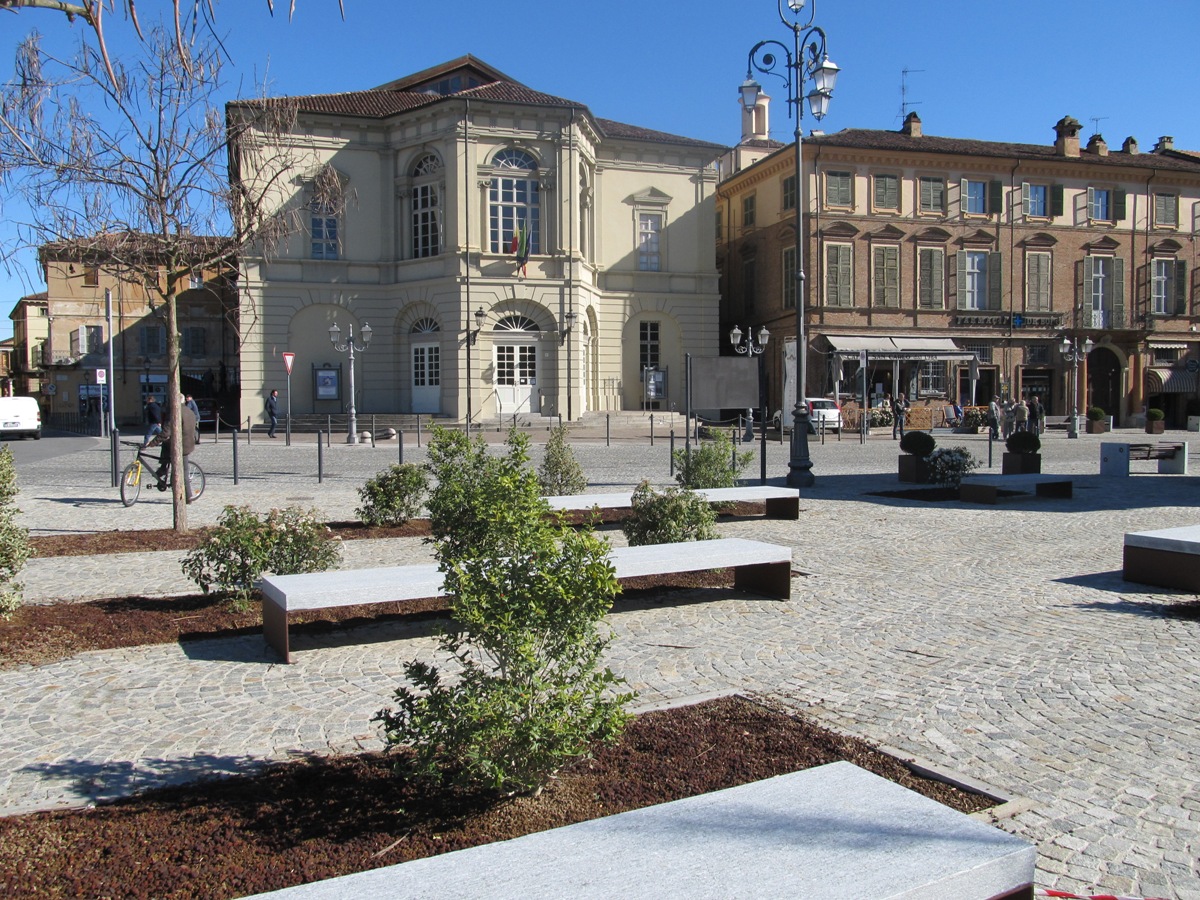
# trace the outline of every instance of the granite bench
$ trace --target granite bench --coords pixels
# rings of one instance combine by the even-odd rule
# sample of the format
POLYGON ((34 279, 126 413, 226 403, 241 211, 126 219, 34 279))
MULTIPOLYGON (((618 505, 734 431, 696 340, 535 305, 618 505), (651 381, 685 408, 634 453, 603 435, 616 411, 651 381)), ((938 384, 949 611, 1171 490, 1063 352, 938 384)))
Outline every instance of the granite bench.
POLYGON ((1069 498, 1073 497, 1073 481, 1070 475, 1036 474, 1024 475, 973 475, 963 479, 959 487, 959 499, 965 502, 996 504, 999 498, 999 492, 1003 490, 1024 493, 1032 492, 1041 497, 1069 498))
POLYGON ((1124 537, 1123 564, 1123 578, 1127 581, 1200 593, 1200 524, 1164 529, 1126 533, 1124 537))
POLYGON ((987 898, 1013 900, 1034 898, 1035 845, 843 761, 722 790, 488 844, 258 895, 276 900, 345 900, 349 898, 419 897, 428 900, 476 898, 539 900, 610 898, 653 898, 786 897, 855 900, 862 898, 987 898))
POLYGON ((1184 442, 1131 443, 1101 442, 1100 475, 1124 477, 1130 474, 1130 461, 1143 460, 1156 460, 1158 474, 1188 474, 1188 444, 1184 442))
MULTIPOLYGON (((799 493, 797 489, 765 485, 708 489, 698 489, 693 492, 702 496, 711 504, 742 502, 764 502, 766 517, 780 519, 799 519, 799 493)), ((586 511, 597 507, 601 509, 627 509, 631 507, 632 492, 586 494, 545 497, 552 509, 562 511, 586 511)))
MULTIPOLYGON (((443 576, 437 564, 423 564, 286 575, 266 576, 261 582, 263 630, 266 641, 287 662, 291 662, 288 626, 288 615, 293 612, 444 597, 443 576)), ((673 543, 611 549, 608 556, 618 579, 728 568, 733 569, 735 588, 779 599, 791 597, 791 547, 733 537, 708 541, 673 543)))

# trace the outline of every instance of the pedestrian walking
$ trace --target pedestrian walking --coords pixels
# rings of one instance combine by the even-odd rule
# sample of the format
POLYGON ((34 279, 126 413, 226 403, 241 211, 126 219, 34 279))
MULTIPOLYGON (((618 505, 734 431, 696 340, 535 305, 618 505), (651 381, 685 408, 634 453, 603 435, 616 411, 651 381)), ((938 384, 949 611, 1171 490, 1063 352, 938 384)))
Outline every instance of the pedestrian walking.
POLYGON ((989 404, 988 411, 988 424, 990 437, 994 440, 999 437, 999 428, 1001 415, 1001 411, 998 397, 994 397, 989 404))
POLYGON ((276 434, 278 419, 278 391, 273 389, 270 393, 266 401, 265 409, 270 422, 268 433, 268 438, 275 438, 276 434))
POLYGON ((143 441, 143 446, 148 445, 152 439, 162 433, 163 412, 154 395, 150 394, 146 397, 145 412, 145 418, 148 426, 143 441))
POLYGON ((192 395, 188 394, 185 399, 185 405, 193 414, 197 423, 194 435, 194 442, 199 444, 199 426, 200 414, 199 409, 192 395))
POLYGON ((1029 418, 1029 410, 1023 398, 1019 398, 1013 407, 1014 431, 1020 432, 1027 430, 1029 418))
POLYGON ((909 408, 909 404, 904 393, 898 393, 892 405, 893 421, 893 439, 896 440, 903 436, 905 431, 906 416, 909 408))
POLYGON ((1029 430, 1033 433, 1039 435, 1042 433, 1042 422, 1044 415, 1044 410, 1041 404, 1039 396, 1035 394, 1031 396, 1029 403, 1029 430))

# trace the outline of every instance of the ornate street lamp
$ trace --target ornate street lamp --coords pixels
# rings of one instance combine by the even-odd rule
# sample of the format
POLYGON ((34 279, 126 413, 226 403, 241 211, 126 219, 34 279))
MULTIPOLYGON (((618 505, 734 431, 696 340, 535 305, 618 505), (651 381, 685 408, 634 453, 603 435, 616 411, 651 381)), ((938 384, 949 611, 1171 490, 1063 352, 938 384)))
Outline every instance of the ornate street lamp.
POLYGON ((370 342, 372 335, 372 328, 365 322, 361 330, 362 346, 355 346, 353 324, 350 325, 348 338, 345 343, 340 343, 341 330, 335 321, 329 329, 329 336, 334 349, 340 352, 348 352, 349 372, 348 382, 349 396, 347 444, 359 444, 355 404, 355 353, 365 351, 370 342))
POLYGON ((753 113, 762 87, 751 77, 754 70, 778 77, 787 84, 789 114, 794 120, 796 199, 795 209, 796 335, 797 358, 796 395, 792 418, 792 430, 787 485, 794 487, 810 487, 814 482, 808 444, 809 413, 806 395, 807 338, 805 324, 806 278, 804 269, 802 135, 803 99, 807 101, 811 115, 819 121, 825 117, 840 69, 827 57, 825 32, 813 24, 816 4, 813 0, 807 19, 801 16, 806 0, 777 0, 780 21, 793 32, 793 49, 776 40, 759 41, 749 52, 747 78, 741 87, 742 104, 748 112, 753 113), (814 85, 807 95, 803 94, 806 79, 814 85))
POLYGON ((484 323, 486 314, 482 307, 479 307, 474 314, 476 328, 472 329, 468 328, 465 345, 466 351, 466 363, 467 375, 466 379, 467 405, 466 432, 469 436, 473 416, 472 383, 473 371, 471 359, 471 347, 475 345, 484 323))
POLYGON ((1090 338, 1086 339, 1081 345, 1078 337, 1074 338, 1063 336, 1061 346, 1061 350, 1064 361, 1072 365, 1072 383, 1071 416, 1068 428, 1068 438, 1078 438, 1078 396, 1079 392, 1078 371, 1079 363, 1086 358, 1093 348, 1094 344, 1090 338))
MULTIPOLYGON (((759 394, 758 402, 760 411, 765 408, 765 378, 764 353, 770 337, 770 333, 766 327, 761 327, 758 333, 756 342, 749 326, 743 342, 743 332, 735 325, 731 330, 729 335, 730 341, 736 353, 758 358, 759 394)), ((754 437, 754 409, 748 409, 746 434, 744 439, 751 442, 754 437)), ((765 419, 763 425, 765 434, 765 419)))

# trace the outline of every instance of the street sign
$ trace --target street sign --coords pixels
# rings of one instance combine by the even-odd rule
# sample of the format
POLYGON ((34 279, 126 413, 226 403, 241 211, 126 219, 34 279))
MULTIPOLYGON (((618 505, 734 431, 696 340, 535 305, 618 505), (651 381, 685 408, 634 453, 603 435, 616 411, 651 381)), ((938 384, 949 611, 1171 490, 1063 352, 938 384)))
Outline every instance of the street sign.
POLYGON ((105 369, 95 369, 95 383, 98 385, 102 385, 106 384, 107 372, 105 369))
POLYGON ((57 385, 52 382, 48 382, 43 385, 43 392, 48 395, 53 396, 57 391, 57 385))
POLYGON ((1193 358, 1186 359, 1185 367, 1187 372, 1194 374, 1200 371, 1200 360, 1193 358))
POLYGON ((290 376, 292 374, 293 366, 296 354, 293 352, 283 352, 282 356, 287 374, 290 376))

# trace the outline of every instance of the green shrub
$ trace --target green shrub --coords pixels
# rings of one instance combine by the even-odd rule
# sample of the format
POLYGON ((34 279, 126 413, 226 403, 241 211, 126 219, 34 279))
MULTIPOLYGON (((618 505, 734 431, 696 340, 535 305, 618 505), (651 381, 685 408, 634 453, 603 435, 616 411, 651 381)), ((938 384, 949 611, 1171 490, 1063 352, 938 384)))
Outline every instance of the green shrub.
POLYGON ((364 524, 375 526, 400 526, 419 514, 427 487, 425 468, 414 464, 394 465, 368 480, 358 492, 363 505, 356 510, 356 514, 364 524))
POLYGON ((19 510, 14 503, 18 492, 15 467, 10 447, 0 448, 0 617, 9 617, 22 603, 23 585, 13 581, 33 552, 30 544, 28 530, 16 524, 15 518, 19 510))
POLYGON ((430 499, 436 553, 451 603, 455 630, 438 638, 455 677, 446 680, 435 665, 413 660, 403 666, 409 684, 394 692, 397 708, 377 713, 388 747, 404 746, 414 750, 414 771, 429 778, 509 793, 536 792, 560 767, 586 754, 593 742, 615 742, 627 718, 622 707, 633 695, 613 692, 623 682, 599 662, 609 640, 598 627, 618 589, 606 542, 589 530, 563 528, 550 519, 535 475, 527 466, 528 437, 511 431, 504 455, 490 455, 480 442, 438 428, 430 445, 430 468, 438 478, 430 499), (462 522, 471 539, 463 540, 453 523, 462 522))
POLYGON ((1006 441, 1006 448, 1010 453, 1023 454, 1036 454, 1040 449, 1040 438, 1036 433, 1025 431, 1016 431, 1006 441))
POLYGON ((962 426, 968 428, 978 428, 987 426, 987 413, 986 409, 978 408, 969 408, 964 411, 962 426))
POLYGON ((1107 416, 1104 410, 1098 406, 1089 408, 1086 413, 1087 419, 1093 421, 1101 421, 1108 417, 1107 416))
POLYGON ((683 488, 697 489, 734 487, 741 474, 754 459, 754 450, 737 453, 730 437, 722 431, 714 431, 712 440, 698 442, 689 452, 687 448, 675 450, 673 455, 676 471, 675 478, 683 488))
POLYGON ((226 506, 216 526, 211 529, 201 544, 185 556, 182 565, 183 574, 195 582, 205 594, 211 591, 227 594, 238 609, 247 607, 258 580, 265 574, 293 574, 328 570, 340 562, 340 542, 318 518, 315 510, 305 511, 296 507, 272 510, 263 519, 246 507, 226 506))
POLYGON ((950 448, 938 448, 928 458, 931 483, 957 487, 965 475, 979 466, 979 461, 974 458, 966 448, 961 446, 950 448))
POLYGON ((702 497, 692 492, 672 486, 660 493, 653 490, 644 480, 632 494, 632 513, 621 525, 630 546, 716 539, 715 522, 716 516, 710 504, 702 497))
POLYGON ((1165 414, 1163 410, 1155 408, 1149 408, 1146 413, 1146 418, 1148 422, 1161 421, 1165 418, 1165 414))
POLYGON ((922 431, 908 431, 900 438, 900 448, 903 452, 923 458, 928 457, 934 450, 936 446, 936 440, 930 433, 922 431))
POLYGON ((547 442, 543 461, 538 470, 538 478, 541 495, 546 496, 563 496, 583 493, 587 487, 587 480, 582 468, 573 453, 567 442, 567 428, 561 425, 553 429, 547 442))
POLYGON ((869 427, 890 427, 894 421, 894 416, 889 406, 872 407, 869 411, 869 427))

